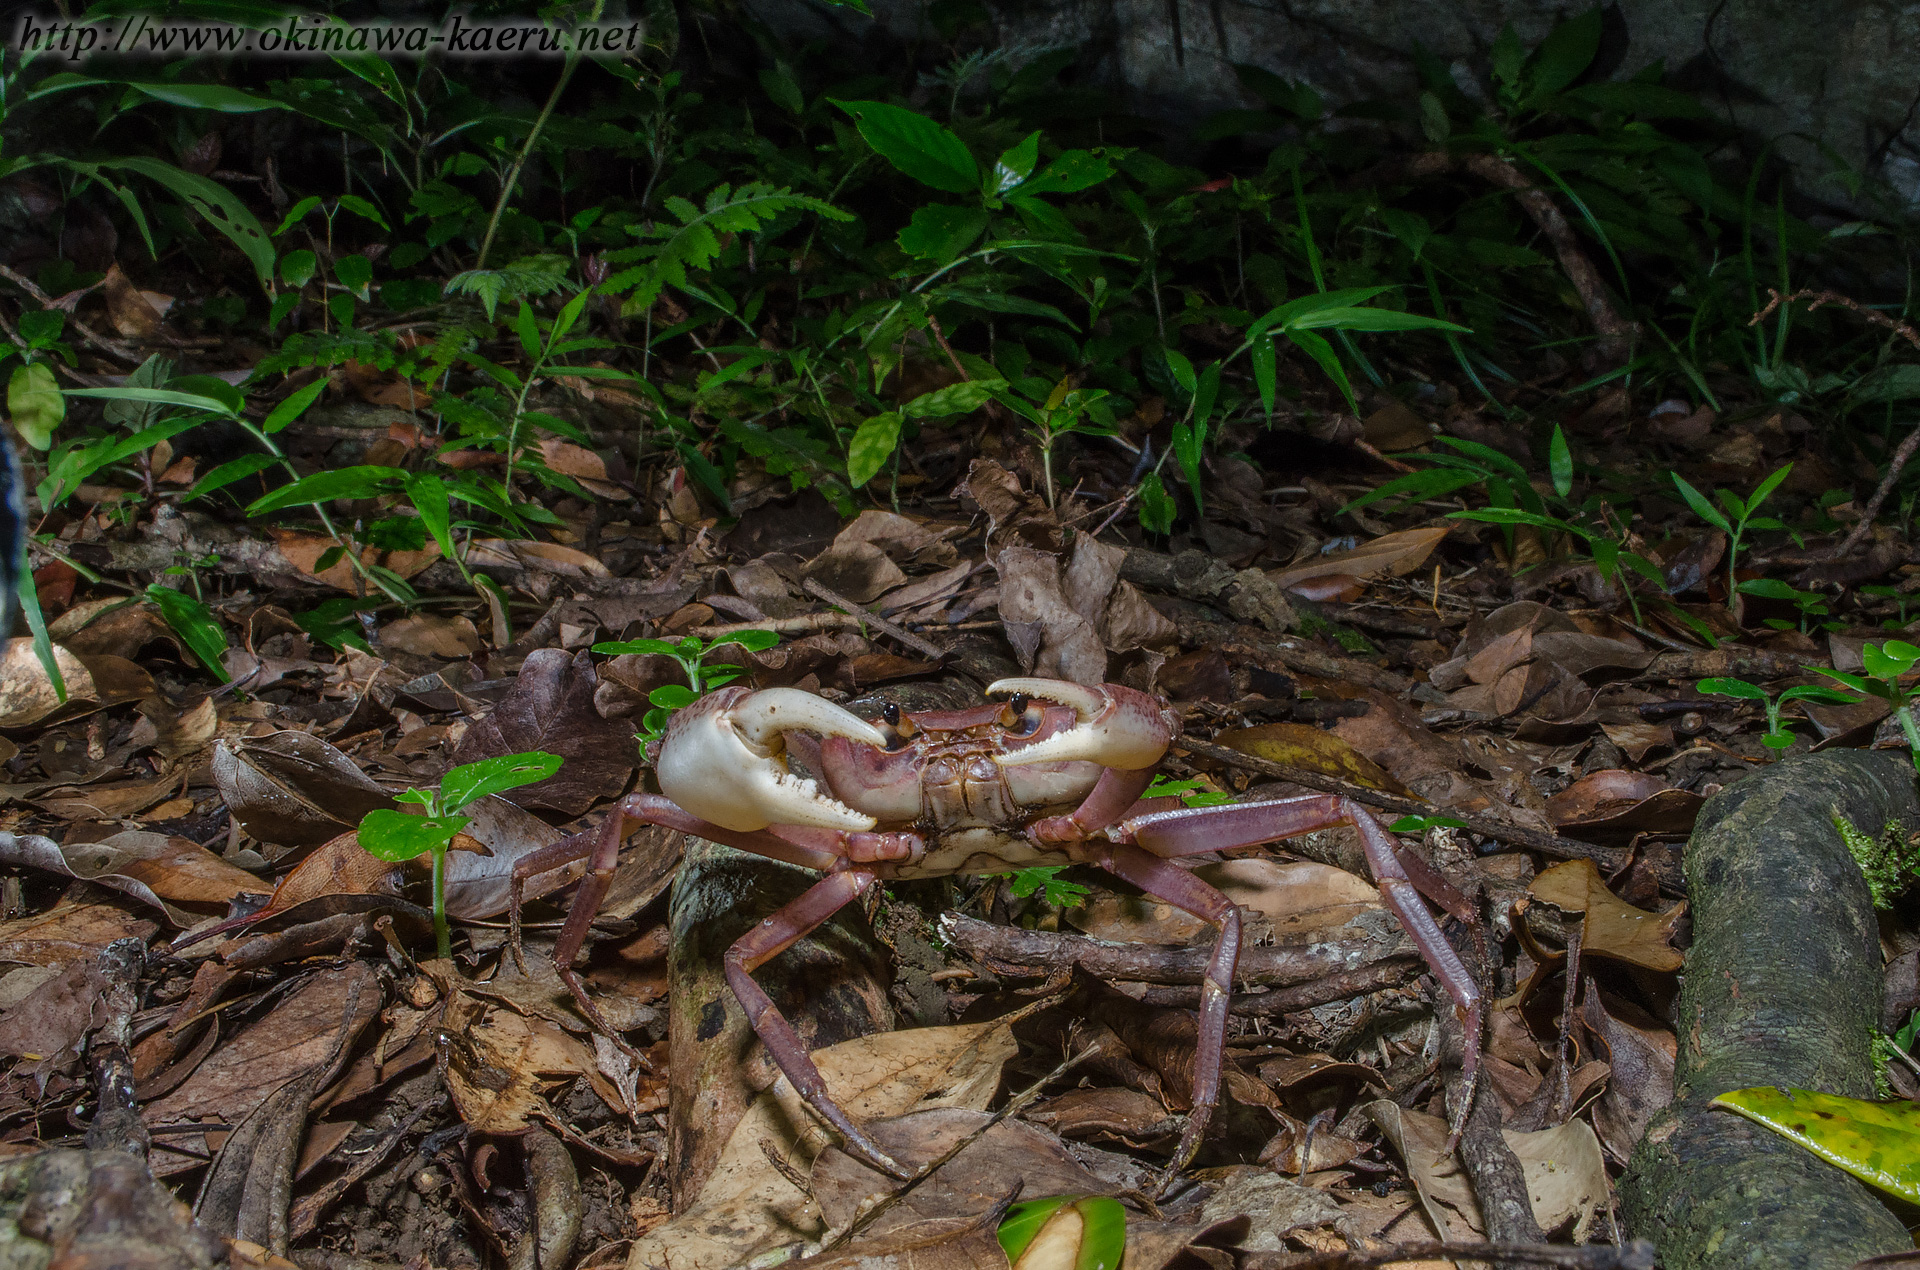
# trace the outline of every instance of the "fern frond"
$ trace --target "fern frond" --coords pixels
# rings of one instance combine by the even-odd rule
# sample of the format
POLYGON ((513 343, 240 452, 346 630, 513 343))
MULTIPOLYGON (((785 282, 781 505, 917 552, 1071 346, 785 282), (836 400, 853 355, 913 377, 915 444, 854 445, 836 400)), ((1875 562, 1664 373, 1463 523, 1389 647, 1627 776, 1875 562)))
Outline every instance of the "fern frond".
POLYGON ((608 263, 645 262, 611 276, 602 286, 608 294, 634 291, 630 304, 642 308, 651 305, 663 287, 687 285, 689 269, 705 270, 722 251, 719 234, 755 231, 788 210, 805 210, 836 220, 852 220, 852 215, 822 200, 754 181, 734 189, 723 183, 708 193, 703 207, 676 195, 665 200, 665 208, 680 224, 658 223, 630 231, 655 240, 606 254, 608 263))

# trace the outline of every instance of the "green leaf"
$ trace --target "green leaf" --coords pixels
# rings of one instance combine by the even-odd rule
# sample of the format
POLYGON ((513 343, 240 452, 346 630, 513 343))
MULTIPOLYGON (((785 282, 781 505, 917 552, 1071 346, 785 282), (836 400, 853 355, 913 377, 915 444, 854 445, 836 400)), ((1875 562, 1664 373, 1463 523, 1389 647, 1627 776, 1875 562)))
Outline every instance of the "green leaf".
POLYGON ((219 465, 198 480, 181 498, 180 502, 188 502, 214 492, 228 485, 258 473, 279 462, 278 456, 270 454, 255 454, 244 456, 219 465))
POLYGON ((1769 695, 1758 686, 1743 680, 1732 678, 1707 678, 1699 681, 1696 685, 1697 690, 1704 693, 1734 697, 1747 700, 1766 701, 1769 695))
POLYGON ((1862 656, 1867 674, 1877 679, 1893 680, 1909 671, 1916 661, 1920 661, 1920 649, 1903 641, 1889 641, 1883 645, 1866 644, 1862 649, 1862 656))
POLYGON ((1555 423, 1550 445, 1549 464, 1552 483, 1556 493, 1562 500, 1570 496, 1573 478, 1573 461, 1569 445, 1561 425, 1555 423))
POLYGON ((684 685, 668 684, 653 689, 649 694, 648 700, 654 706, 669 710, 682 708, 694 701, 696 696, 692 689, 684 685))
POLYGON ((1821 704, 1856 704, 1860 699, 1856 694, 1816 685, 1799 685, 1785 689, 1779 696, 1779 701, 1783 703, 1794 700, 1810 701, 1821 704))
POLYGON ((1142 527, 1150 533, 1164 535, 1170 532, 1177 514, 1177 507, 1172 497, 1166 490, 1157 471, 1148 473, 1139 486, 1139 517, 1142 527))
POLYGON ((959 137, 941 125, 913 111, 877 101, 830 101, 855 118, 861 135, 875 151, 907 175, 937 189, 956 194, 977 193, 981 179, 977 163, 959 137))
POLYGON ((299 389, 277 404, 268 414, 262 424, 262 430, 269 435, 279 432, 296 420, 317 400, 327 385, 327 378, 323 375, 312 383, 299 389))
POLYGON ((280 101, 217 84, 177 84, 161 82, 126 82, 64 73, 50 76, 36 84, 26 98, 34 99, 67 89, 93 85, 105 85, 128 88, 169 105, 231 113, 247 113, 273 109, 286 109, 280 101))
POLYGON ((44 451, 51 445, 54 432, 65 418, 65 399, 58 387, 52 368, 45 362, 34 362, 16 367, 10 376, 7 395, 8 412, 23 440, 36 449, 44 451))
POLYGON ((762 69, 759 73, 759 81, 763 89, 775 104, 795 115, 803 114, 805 110, 804 96, 794 77, 791 69, 785 61, 778 61, 773 68, 762 69))
POLYGON ((1162 356, 1172 377, 1189 396, 1195 393, 1197 386, 1197 378, 1191 362, 1183 353, 1171 348, 1162 349, 1162 356))
POLYGON ((1114 168, 1106 158, 1085 150, 1070 150, 1062 153, 1040 172, 1019 186, 1019 193, 1026 196, 1050 193, 1071 193, 1081 191, 1106 181, 1113 175, 1114 168))
POLYGON ((418 512, 420 519, 439 547, 443 558, 450 561, 459 561, 451 534, 450 494, 445 482, 436 475, 428 472, 408 472, 403 487, 409 500, 418 512))
POLYGON ((1038 157, 1039 131, 1034 131, 1019 143, 1002 153, 989 180, 988 192, 993 195, 1004 194, 1025 180, 1032 172, 1038 157))
POLYGON ((901 413, 890 411, 866 419, 856 431, 849 445, 847 465, 848 479, 856 488, 862 486, 881 470, 896 448, 903 421, 901 413))
POLYGON ((546 780, 559 771, 563 763, 562 756, 542 751, 534 751, 495 757, 455 767, 446 772, 441 781, 441 801, 445 811, 452 812, 486 797, 514 788, 546 780))
POLYGON ((298 249, 281 257, 278 267, 281 280, 294 289, 303 287, 315 274, 317 267, 317 256, 312 250, 298 249))
POLYGON ((365 465, 315 473, 270 492, 247 507, 247 516, 256 516, 288 507, 323 502, 338 498, 369 498, 385 492, 391 482, 404 479, 407 473, 397 468, 373 465, 365 465))
MULTIPOLYGON (((1013 1270, 1119 1270, 1126 1249, 1126 1213, 1119 1201, 1106 1197, 1063 1197, 1024 1202, 1011 1207, 998 1230, 998 1240, 1013 1270), (1042 1232, 1055 1222, 1070 1221, 1078 1236, 1070 1265, 1062 1254, 1069 1249, 1054 1245, 1052 1237, 1041 1239, 1042 1232), (1022 1260, 1031 1249, 1040 1260, 1022 1260)), ((1052 870, 1024 870, 1016 874, 1015 889, 1026 874, 1052 870)))
POLYGON ((1288 340, 1309 354, 1338 387, 1352 412, 1358 414, 1358 409, 1350 382, 1337 354, 1327 340, 1312 330, 1289 330, 1283 332, 1288 340))
POLYGON ((1249 358, 1254 374, 1257 390, 1265 413, 1270 419, 1273 412, 1277 390, 1277 354, 1272 335, 1261 335, 1254 340, 1249 349, 1249 358))
POLYGON ((191 595, 153 583, 146 590, 146 595, 159 609, 169 624, 199 661, 223 684, 230 679, 222 664, 222 654, 228 649, 228 641, 219 620, 205 603, 191 595))
POLYGON ((1671 479, 1687 503, 1701 519, 1731 535, 1732 527, 1728 520, 1696 489, 1677 473, 1670 473, 1671 479))
POLYGON ((1533 101, 1558 93, 1570 86, 1591 64, 1598 52, 1602 29, 1601 9, 1596 7, 1559 23, 1536 50, 1531 61, 1529 80, 1529 98, 1533 101))
POLYGON ((1746 501, 1745 508, 1749 515, 1758 508, 1785 479, 1791 472, 1793 464, 1788 463, 1763 479, 1746 501))
POLYGON ((203 394, 164 389, 124 386, 112 388, 64 389, 64 396, 170 405, 210 412, 231 417, 235 413, 225 401, 203 394))
POLYGON ((405 861, 427 852, 444 850, 454 837, 469 822, 467 817, 455 815, 432 817, 409 814, 395 810, 381 809, 367 813, 360 824, 358 838, 360 846, 375 857, 390 861, 405 861))
POLYGON ((351 254, 334 259, 334 277, 362 300, 370 299, 368 290, 373 274, 372 263, 365 255, 351 254))
POLYGON ((99 168, 129 170, 145 176, 173 192, 234 243, 252 263, 262 287, 268 286, 275 256, 268 235, 250 210, 226 188, 209 179, 153 158, 133 157, 100 163, 99 168))
POLYGON ((951 262, 972 245, 988 225, 989 216, 983 209, 943 204, 930 204, 916 210, 907 226, 900 231, 896 240, 901 249, 910 255, 942 264, 951 262))
POLYGON ((1920 1202, 1920 1104, 1904 1101, 1882 1104, 1804 1090, 1763 1087, 1731 1091, 1713 1099, 1710 1105, 1725 1108, 1770 1129, 1865 1182, 1913 1202, 1920 1202))
POLYGON ((1422 92, 1419 97, 1420 118, 1422 131, 1427 140, 1437 146, 1445 145, 1451 133, 1451 123, 1443 103, 1432 92, 1422 92))
POLYGON ((634 639, 618 641, 601 641, 590 647, 592 652, 607 655, 651 655, 678 656, 678 651, 675 646, 664 641, 652 639, 634 639))
POLYGON ((900 411, 908 418, 940 417, 969 413, 978 409, 994 398, 996 393, 1006 387, 1005 380, 988 379, 965 381, 921 395, 907 402, 900 411))
POLYGON ((1849 672, 1843 672, 1820 667, 1811 667, 1813 671, 1843 683, 1859 692, 1882 697, 1886 696, 1886 686, 1863 676, 1849 672))

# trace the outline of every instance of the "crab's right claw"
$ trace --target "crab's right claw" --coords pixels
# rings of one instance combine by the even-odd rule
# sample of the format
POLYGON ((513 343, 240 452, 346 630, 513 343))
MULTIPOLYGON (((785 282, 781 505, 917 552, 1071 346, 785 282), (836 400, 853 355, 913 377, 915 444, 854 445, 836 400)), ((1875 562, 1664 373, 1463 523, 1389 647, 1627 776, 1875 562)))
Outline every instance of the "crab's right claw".
POLYGON ((869 723, 818 696, 793 688, 727 688, 699 699, 677 712, 669 724, 654 767, 662 794, 690 814, 731 831, 758 831, 776 823, 864 833, 876 827, 874 818, 847 807, 807 780, 792 774, 785 761, 783 733, 806 730, 825 736, 839 736, 884 749, 887 736, 869 723))
POLYGON ((1108 768, 1136 771, 1157 765, 1179 727, 1178 717, 1151 695, 1113 683, 1094 687, 1062 681, 1036 678, 1005 678, 990 685, 987 690, 990 694, 1011 693, 1071 707, 1078 717, 1075 726, 995 757, 1002 766, 1069 761, 1089 761, 1108 768))

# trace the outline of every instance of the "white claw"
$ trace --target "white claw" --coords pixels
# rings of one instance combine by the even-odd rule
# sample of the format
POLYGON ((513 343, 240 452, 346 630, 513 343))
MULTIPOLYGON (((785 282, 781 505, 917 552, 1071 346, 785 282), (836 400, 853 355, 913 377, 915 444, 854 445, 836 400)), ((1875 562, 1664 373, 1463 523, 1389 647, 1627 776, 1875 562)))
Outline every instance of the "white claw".
POLYGON ((1148 695, 1115 685, 1093 687, 1061 681, 1033 678, 1008 678, 989 685, 988 693, 1012 692, 1072 707, 1079 719, 1075 726, 1034 743, 995 757, 1001 766, 1070 761, 1087 761, 1122 770, 1141 770, 1155 766, 1162 759, 1172 733, 1158 703, 1148 695))
POLYGON ((774 688, 739 695, 719 694, 688 707, 675 716, 654 768, 663 794, 690 814, 727 829, 750 832, 778 824, 862 832, 874 829, 876 819, 845 806, 815 784, 788 771, 779 738, 787 731, 809 731, 843 737, 884 748, 886 735, 855 715, 816 696, 791 688, 774 688))
POLYGON ((1082 724, 1090 722, 1108 706, 1108 699, 1104 691, 1071 682, 1039 678, 1011 677, 994 682, 986 688, 987 695, 1008 694, 1020 694, 1053 702, 1074 708, 1082 724))

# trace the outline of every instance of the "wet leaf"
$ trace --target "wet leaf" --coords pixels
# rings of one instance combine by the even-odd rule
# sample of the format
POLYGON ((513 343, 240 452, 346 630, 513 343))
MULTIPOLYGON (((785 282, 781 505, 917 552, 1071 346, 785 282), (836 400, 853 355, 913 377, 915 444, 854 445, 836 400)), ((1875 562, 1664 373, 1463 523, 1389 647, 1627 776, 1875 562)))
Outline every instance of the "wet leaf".
POLYGON ((344 753, 322 740, 300 731, 282 731, 258 738, 216 744, 211 764, 215 784, 234 817, 250 835, 263 842, 287 846, 318 845, 353 829, 369 811, 393 807, 392 797, 344 753))
POLYGON ((498 756, 540 751, 560 756, 565 761, 555 776, 518 788, 510 800, 524 808, 549 808, 570 815, 581 815, 595 802, 622 792, 638 763, 638 750, 630 723, 601 717, 594 704, 598 680, 590 655, 585 650, 573 656, 559 649, 540 649, 527 657, 512 691, 499 700, 492 713, 471 726, 452 757, 462 764, 498 756))
POLYGON ((1413 792, 1338 736, 1308 724, 1277 723, 1222 732, 1214 738, 1216 743, 1237 751, 1280 764, 1343 779, 1373 789, 1411 797, 1413 792))
POLYGON ((1725 1108, 1773 1130, 1863 1181, 1912 1202, 1920 1202, 1920 1104, 1909 1102, 1875 1103, 1806 1090, 1763 1087, 1731 1091, 1714 1098, 1710 1105, 1725 1108))

